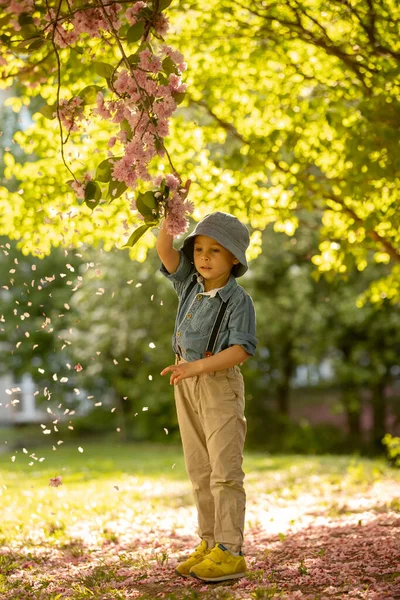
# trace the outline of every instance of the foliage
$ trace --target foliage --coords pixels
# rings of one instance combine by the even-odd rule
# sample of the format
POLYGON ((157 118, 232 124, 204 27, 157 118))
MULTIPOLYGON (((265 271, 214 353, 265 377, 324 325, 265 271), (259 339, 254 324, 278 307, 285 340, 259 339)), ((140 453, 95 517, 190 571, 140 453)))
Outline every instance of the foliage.
MULTIPOLYGON (((297 227, 308 227, 302 220, 303 209, 315 212, 320 232, 319 246, 310 257, 317 270, 329 277, 338 272, 345 278, 354 266, 361 272, 370 264, 389 265, 366 292, 363 301, 371 300, 379 303, 386 298, 395 303, 399 298, 399 192, 398 118, 400 113, 398 19, 395 0, 377 4, 360 0, 356 6, 341 1, 323 5, 318 1, 275 2, 270 5, 257 1, 245 6, 231 0, 214 2, 187 1, 167 8, 171 25, 169 39, 184 55, 188 65, 186 98, 171 118, 168 150, 176 170, 193 180, 191 195, 197 209, 196 218, 217 208, 234 212, 257 232, 273 222, 275 229, 291 236, 297 227)), ((108 250, 129 230, 134 222, 123 194, 112 203, 99 206, 93 211, 78 205, 67 186, 67 170, 59 168, 57 124, 36 112, 35 125, 16 134, 16 141, 30 157, 24 164, 14 164, 11 154, 6 155, 6 177, 16 176, 22 193, 0 188, 1 228, 19 239, 26 252, 49 252, 50 245, 77 243, 78 239, 91 244, 101 239, 108 250)), ((40 94, 50 104, 57 100, 57 67, 51 42, 36 28, 37 44, 28 37, 10 53, 9 41, 5 42, 10 20, 2 20, 3 43, 7 43, 8 65, 4 67, 5 85, 11 85, 6 73, 15 72, 19 98, 13 99, 14 109, 31 104, 36 111, 40 108, 33 98, 40 94)), ((59 50, 62 65, 62 97, 74 97, 87 86, 102 85, 110 70, 122 58, 106 33, 107 44, 96 38, 85 39, 85 51, 82 55, 66 48, 59 50), (95 52, 99 66, 90 68, 95 52)), ((81 137, 72 132, 64 154, 83 171, 95 174, 99 155, 105 156, 112 131, 93 123, 81 137)), ((141 257, 155 241, 148 232, 132 255, 141 257)), ((257 233, 253 235, 253 256, 259 251, 257 233)), ((127 34, 118 36, 123 46, 128 43, 127 34)), ((160 167, 155 158, 154 172, 160 167)))
POLYGON ((31 255, 25 256, 16 248, 16 244, 2 236, 0 240, 1 316, 0 339, 3 353, 0 369, 0 374, 11 374, 17 382, 26 374, 30 375, 41 392, 37 400, 43 400, 43 390, 57 386, 57 398, 63 397, 72 390, 72 380, 67 385, 60 383, 62 375, 71 375, 73 360, 67 344, 60 336, 63 322, 70 308, 69 300, 80 284, 79 268, 83 267, 82 254, 54 248, 44 262, 31 255))
MULTIPOLYGON (((58 428, 68 436, 119 430, 121 438, 171 440, 178 436, 172 388, 159 372, 174 360, 171 339, 177 302, 175 292, 158 272, 159 260, 154 250, 150 252, 145 264, 133 263, 128 252, 95 250, 83 247, 78 252, 55 249, 44 260, 24 255, 15 248, 15 243, 3 240, 0 266, 2 305, 1 341, 3 345, 1 372, 13 373, 17 381, 24 373, 31 373, 38 392, 37 401, 47 403, 61 418, 58 428), (89 413, 86 418, 73 417, 73 430, 65 431, 58 403, 65 403, 70 408, 78 403, 89 413)), ((357 307, 356 300, 360 290, 367 286, 375 272, 354 272, 348 283, 311 278, 312 268, 308 258, 319 241, 310 223, 310 228, 297 230, 291 238, 267 228, 262 237, 263 252, 240 283, 252 294, 257 310, 257 332, 259 343, 256 356, 242 365, 246 383, 249 443, 273 451, 344 451, 348 446, 342 434, 309 425, 289 423, 282 415, 293 415, 301 393, 293 386, 298 367, 317 368, 326 358, 332 368, 332 380, 324 384, 338 388, 336 411, 344 413, 350 431, 355 428, 361 437, 361 412, 368 402, 373 408, 376 431, 371 434, 378 446, 385 432, 388 413, 394 411, 397 398, 389 399, 385 390, 396 383, 399 373, 399 340, 398 311, 387 302, 379 308, 373 305, 357 307)), ((320 406, 324 404, 326 391, 323 386, 318 390, 320 406)), ((354 439, 353 447, 362 449, 362 441, 354 439)))
MULTIPOLYGON (((362 445, 361 414, 367 405, 372 406, 373 424, 369 439, 381 450, 381 440, 386 430, 389 412, 396 416, 399 396, 390 399, 387 393, 390 387, 394 389, 399 376, 400 332, 398 310, 387 301, 379 306, 372 304, 356 306, 360 291, 366 288, 381 267, 376 266, 363 272, 353 269, 346 282, 312 277, 312 267, 308 259, 319 242, 312 218, 308 217, 309 227, 297 230, 291 238, 267 228, 262 235, 262 252, 243 282, 255 301, 259 342, 256 355, 246 366, 246 387, 248 395, 249 429, 252 442, 268 445, 276 443, 281 448, 286 447, 285 422, 276 423, 276 410, 282 415, 290 415, 293 402, 297 403, 299 394, 293 386, 298 367, 316 368, 326 361, 332 370, 330 382, 320 382, 320 405, 324 405, 324 385, 335 386, 340 401, 334 410, 345 415, 348 433, 355 438, 352 443, 360 449, 362 445), (281 437, 272 442, 274 428, 281 432, 281 437), (267 435, 265 422, 271 425, 271 431, 267 435)), ((332 443, 326 435, 327 448, 332 443)), ((290 438, 290 426, 286 424, 287 431, 290 438)), ((337 439, 334 443, 337 447, 341 441, 337 439)))
POLYGON ((383 440, 383 443, 386 447, 388 458, 391 463, 392 464, 397 467, 400 467, 400 437, 395 437, 390 434, 386 434, 383 440))

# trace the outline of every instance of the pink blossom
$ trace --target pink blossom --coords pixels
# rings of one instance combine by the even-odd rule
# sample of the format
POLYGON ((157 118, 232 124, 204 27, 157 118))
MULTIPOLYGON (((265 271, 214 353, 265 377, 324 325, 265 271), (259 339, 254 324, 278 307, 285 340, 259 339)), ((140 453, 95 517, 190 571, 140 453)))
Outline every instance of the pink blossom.
POLYGON ((154 80, 147 78, 145 83, 143 87, 148 94, 152 96, 157 96, 158 90, 158 83, 154 80))
POLYGON ((167 18, 162 14, 158 14, 154 22, 154 27, 156 31, 159 35, 164 35, 168 30, 169 26, 169 22, 167 18))
POLYGON ((181 72, 185 71, 187 67, 186 63, 184 62, 184 58, 181 52, 175 50, 169 46, 167 45, 163 45, 162 49, 164 53, 165 54, 170 57, 172 61, 176 64, 181 72))
POLYGON ((181 93, 185 92, 187 88, 186 84, 182 83, 180 76, 177 75, 173 73, 172 72, 169 76, 169 85, 170 89, 174 92, 181 93))
POLYGON ((166 177, 166 184, 172 191, 176 191, 179 187, 180 186, 180 182, 178 178, 172 174, 168 174, 166 177))
POLYGON ((145 51, 140 52, 139 57, 140 55, 139 67, 143 69, 154 73, 158 73, 161 69, 161 59, 156 56, 148 49, 143 50, 145 51))
POLYGON ((81 106, 83 102, 82 98, 78 97, 75 97, 69 100, 64 99, 60 100, 58 113, 62 123, 64 125, 68 132, 73 131, 77 131, 79 122, 83 119, 83 107, 81 106))
POLYGON ((50 478, 49 482, 49 486, 53 487, 57 487, 61 485, 62 485, 62 476, 57 476, 53 478, 50 478))
POLYGON ((163 174, 159 174, 153 178, 153 182, 158 188, 161 184, 161 183, 165 176, 163 174))
POLYGON ((118 76, 114 81, 114 89, 116 90, 118 94, 124 94, 127 92, 129 83, 131 78, 127 70, 123 70, 119 72, 118 76))
POLYGON ((102 92, 98 92, 96 99, 97 108, 94 112, 104 119, 109 119, 111 118, 111 114, 108 108, 105 106, 104 101, 104 97, 102 92))
POLYGON ((33 11, 34 7, 34 0, 11 0, 8 6, 5 7, 6 12, 18 15, 22 13, 29 13, 33 11))
POLYGON ((175 110, 177 106, 175 100, 171 97, 166 97, 154 104, 154 112, 161 118, 166 118, 170 117, 175 110))
POLYGON ((79 364, 81 363, 77 363, 74 367, 74 369, 78 372, 82 371, 83 369, 83 367, 79 364))
MULTIPOLYGON (((186 218, 185 214, 192 211, 193 204, 185 201, 187 193, 185 189, 184 192, 177 191, 173 192, 167 202, 167 209, 166 226, 169 233, 175 237, 187 231, 188 225, 188 221, 186 218)), ((173 175, 168 175, 166 181, 168 177, 174 177, 173 175)))
POLYGON ((137 1, 133 6, 128 8, 125 14, 128 21, 131 25, 135 24, 137 20, 137 15, 140 11, 143 8, 148 7, 146 3, 141 1, 137 1))
POLYGON ((163 138, 169 135, 169 123, 167 119, 160 119, 157 124, 156 131, 159 136, 163 138))

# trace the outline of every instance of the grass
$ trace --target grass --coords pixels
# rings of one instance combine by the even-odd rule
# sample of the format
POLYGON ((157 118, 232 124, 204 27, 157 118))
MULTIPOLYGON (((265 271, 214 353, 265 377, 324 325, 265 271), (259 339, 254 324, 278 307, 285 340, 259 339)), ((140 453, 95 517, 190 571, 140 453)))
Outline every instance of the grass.
MULTIPOLYGON (((361 524, 367 528, 361 534, 386 536, 384 544, 390 544, 388 523, 400 524, 400 471, 393 470, 382 461, 348 456, 271 456, 260 453, 246 453, 244 462, 248 502, 246 532, 246 555, 250 569, 246 580, 203 589, 201 582, 174 577, 174 566, 182 553, 197 543, 195 511, 180 446, 147 444, 125 444, 79 441, 60 446, 55 452, 51 446, 3 453, 0 457, 0 500, 2 508, 0 527, 0 595, 2 599, 76 600, 90 598, 116 600, 128 598, 214 598, 292 598, 294 591, 302 593, 304 598, 319 598, 336 566, 331 552, 336 543, 339 552, 346 531, 354 543, 348 554, 358 552, 357 537, 361 524), (324 565, 326 576, 319 590, 317 580, 310 581, 316 564, 324 565), (58 475, 63 476, 63 485, 58 488, 48 487, 49 479, 58 475), (284 574, 283 564, 295 574, 292 579, 284 574)), ((382 572, 377 551, 375 581, 381 588, 395 584, 400 574, 394 565, 400 564, 400 556, 394 559, 393 568, 382 572)), ((366 583, 361 564, 356 588, 362 590, 366 583)), ((334 589, 340 594, 345 580, 334 589)))

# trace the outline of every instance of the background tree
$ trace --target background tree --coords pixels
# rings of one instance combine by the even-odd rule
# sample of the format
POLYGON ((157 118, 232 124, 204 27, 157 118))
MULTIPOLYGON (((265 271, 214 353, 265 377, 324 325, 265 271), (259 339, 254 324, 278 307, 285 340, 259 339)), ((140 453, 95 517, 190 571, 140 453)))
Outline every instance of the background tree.
MULTIPOLYGON (((74 295, 71 301, 72 311, 64 334, 71 344, 70 348, 75 360, 84 366, 81 375, 82 385, 105 404, 108 416, 103 420, 103 427, 107 429, 112 418, 111 407, 115 410, 115 423, 120 425, 126 438, 143 439, 164 439, 166 435, 165 429, 173 434, 177 430, 172 388, 167 379, 160 376, 161 369, 175 361, 171 343, 177 299, 175 294, 158 270, 160 263, 154 250, 149 256, 145 266, 132 262, 127 252, 115 251, 99 255, 89 250, 88 255, 97 256, 96 269, 88 270, 83 277, 83 285, 74 295)), ((92 416, 96 421, 96 413, 100 412, 97 408, 92 416)), ((86 425, 91 428, 90 419, 86 425)))
MULTIPOLYGON (((399 213, 396 207, 399 183, 398 135, 399 99, 398 64, 400 53, 397 31, 399 19, 394 0, 378 3, 362 0, 355 5, 337 0, 326 6, 299 1, 277 2, 267 6, 257 1, 250 6, 227 0, 214 3, 186 2, 168 7, 171 27, 169 40, 184 53, 189 67, 186 79, 190 91, 172 121, 168 147, 178 171, 184 171, 194 182, 191 195, 197 206, 196 217, 216 208, 226 208, 251 224, 254 230, 263 229, 273 221, 276 229, 292 236, 304 208, 319 215, 320 245, 312 260, 321 273, 340 272, 344 277, 354 264, 360 272, 370 264, 385 263, 394 268, 372 283, 367 296, 377 303, 386 297, 395 302, 399 296, 399 213)), ((37 115, 35 127, 17 136, 17 142, 35 157, 35 164, 15 165, 10 157, 7 176, 16 175, 25 193, 12 196, 3 188, 0 199, 6 209, 2 227, 16 235, 27 250, 48 251, 53 239, 42 234, 51 229, 54 240, 61 236, 64 243, 76 243, 78 238, 89 243, 102 238, 108 250, 131 227, 132 216, 123 197, 97 208, 93 214, 78 206, 66 184, 66 172, 59 168, 57 126, 37 115), (41 197, 42 215, 32 209, 41 197), (38 235, 27 235, 32 228, 38 235)), ((34 84, 34 89, 24 86, 22 98, 14 103, 17 110, 40 92, 49 104, 57 98, 56 75, 42 83, 43 70, 54 63, 54 54, 47 42, 31 48, 26 38, 18 45, 29 46, 29 58, 19 50, 11 54, 4 37, 10 62, 3 74, 8 85, 14 72, 34 84)), ((75 54, 67 48, 60 53, 63 93, 76 95, 84 85, 102 85, 104 78, 88 66, 98 41, 91 40, 87 56, 75 54)), ((90 127, 83 139, 75 138, 71 158, 79 156, 81 165, 94 172, 98 155, 106 151, 111 129, 90 127)), ((155 241, 149 233, 132 255, 141 255, 155 241)), ((117 61, 114 50, 103 44, 104 60, 117 61)), ((258 251, 253 235, 253 256, 258 251)), ((6 19, 1 25, 6 32, 9 23, 6 19)), ((86 10, 92 5, 84 4, 78 8, 86 10)), ((127 43, 121 34, 120 44, 127 43)))

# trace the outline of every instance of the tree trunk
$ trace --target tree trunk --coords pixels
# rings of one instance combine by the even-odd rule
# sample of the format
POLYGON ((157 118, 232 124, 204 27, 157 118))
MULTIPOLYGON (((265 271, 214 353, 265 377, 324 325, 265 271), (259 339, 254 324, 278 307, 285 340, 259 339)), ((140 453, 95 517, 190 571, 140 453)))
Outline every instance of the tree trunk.
POLYGON ((352 386, 347 386, 344 390, 342 396, 342 401, 345 409, 347 421, 347 426, 349 438, 357 447, 361 440, 361 405, 358 393, 356 388, 352 386))
POLYGON ((374 447, 377 448, 382 449, 382 445, 381 441, 386 432, 386 426, 387 404, 385 394, 385 381, 381 380, 372 387, 372 396, 371 401, 373 413, 373 424, 371 434, 371 441, 374 447))
POLYGON ((283 356, 283 361, 282 376, 277 386, 276 397, 279 414, 288 417, 290 410, 290 381, 295 369, 295 362, 292 356, 292 343, 288 342, 284 347, 283 356))

